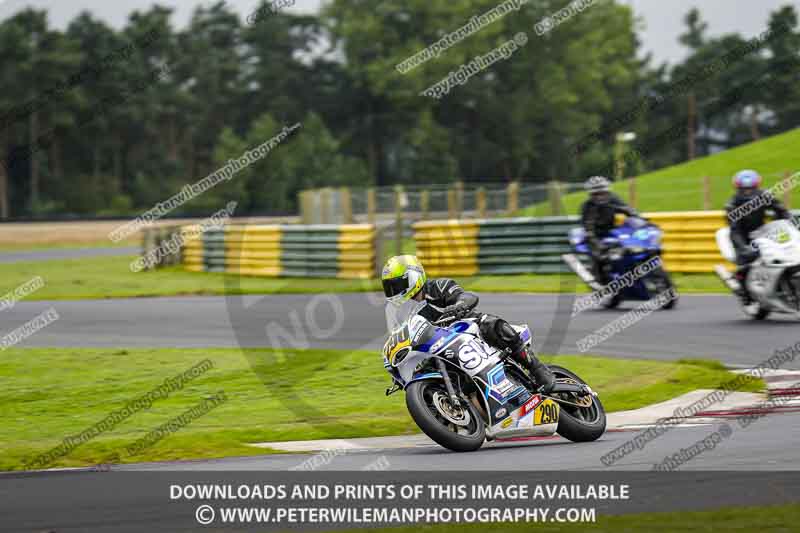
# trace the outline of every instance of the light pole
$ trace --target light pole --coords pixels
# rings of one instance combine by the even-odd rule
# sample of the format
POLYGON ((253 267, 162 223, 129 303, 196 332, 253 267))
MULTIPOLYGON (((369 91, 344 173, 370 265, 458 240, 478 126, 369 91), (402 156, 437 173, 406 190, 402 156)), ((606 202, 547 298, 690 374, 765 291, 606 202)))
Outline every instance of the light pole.
POLYGON ((621 132, 616 135, 615 152, 615 165, 614 180, 617 181, 624 179, 625 173, 625 144, 634 141, 637 137, 635 132, 621 132))

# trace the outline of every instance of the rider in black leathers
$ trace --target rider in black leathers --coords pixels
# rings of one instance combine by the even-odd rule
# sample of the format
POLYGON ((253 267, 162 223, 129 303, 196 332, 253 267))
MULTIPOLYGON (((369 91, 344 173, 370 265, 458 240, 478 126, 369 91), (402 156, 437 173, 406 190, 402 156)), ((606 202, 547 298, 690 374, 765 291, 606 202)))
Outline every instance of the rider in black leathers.
POLYGON ((451 279, 440 278, 427 281, 415 299, 427 301, 428 305, 418 313, 433 323, 445 316, 458 318, 469 317, 479 318, 479 326, 483 339, 492 346, 509 352, 512 357, 529 370, 540 387, 539 391, 545 393, 550 391, 555 383, 554 375, 534 354, 526 349, 524 343, 517 332, 506 320, 493 315, 475 312, 479 299, 477 295, 466 291, 451 279))
POLYGON ((730 238, 736 252, 736 261, 738 268, 736 276, 744 290, 740 295, 745 303, 750 303, 751 299, 746 287, 745 280, 751 265, 759 256, 758 250, 752 245, 750 234, 764 225, 766 217, 772 212, 774 219, 791 219, 791 213, 784 207, 782 203, 769 192, 759 189, 763 178, 754 170, 744 170, 734 176, 733 183, 737 193, 729 200, 726 206, 727 219, 730 227, 730 238))
POLYGON ((482 338, 491 346, 504 351, 530 372, 539 387, 539 391, 545 393, 552 391, 556 381, 552 371, 538 359, 532 351, 527 350, 524 342, 517 331, 506 321, 499 317, 474 311, 479 301, 478 295, 466 291, 452 279, 436 279, 428 280, 422 265, 415 256, 396 256, 389 260, 383 270, 382 281, 385 295, 388 301, 396 304, 411 299, 428 303, 416 313, 433 323, 448 318, 458 319, 468 317, 477 319, 482 338))
POLYGON ((630 216, 638 216, 636 210, 626 204, 617 196, 610 191, 610 183, 607 178, 599 176, 590 177, 584 185, 585 189, 590 195, 588 200, 583 203, 581 210, 581 221, 586 233, 586 239, 590 249, 593 266, 593 274, 599 283, 605 285, 611 281, 608 271, 607 249, 602 242, 602 239, 608 236, 610 232, 615 226, 615 214, 620 213, 630 216))

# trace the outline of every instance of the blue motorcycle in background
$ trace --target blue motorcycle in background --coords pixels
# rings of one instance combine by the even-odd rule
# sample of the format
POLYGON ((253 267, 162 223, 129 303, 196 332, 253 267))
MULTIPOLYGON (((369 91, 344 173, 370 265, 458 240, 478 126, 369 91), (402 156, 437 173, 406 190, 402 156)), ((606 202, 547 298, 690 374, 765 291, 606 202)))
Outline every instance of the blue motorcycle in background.
POLYGON ((561 257, 577 275, 595 291, 603 291, 609 294, 600 300, 599 304, 606 308, 616 308, 623 300, 632 300, 647 301, 670 290, 675 295, 663 304, 663 309, 671 309, 677 304, 677 295, 674 284, 660 261, 662 230, 650 222, 640 217, 628 217, 623 224, 611 230, 610 235, 602 240, 608 251, 608 276, 611 281, 603 286, 589 270, 578 255, 588 259, 591 255, 590 248, 586 240, 586 231, 582 228, 573 228, 569 233, 569 240, 575 254, 566 254, 561 257))

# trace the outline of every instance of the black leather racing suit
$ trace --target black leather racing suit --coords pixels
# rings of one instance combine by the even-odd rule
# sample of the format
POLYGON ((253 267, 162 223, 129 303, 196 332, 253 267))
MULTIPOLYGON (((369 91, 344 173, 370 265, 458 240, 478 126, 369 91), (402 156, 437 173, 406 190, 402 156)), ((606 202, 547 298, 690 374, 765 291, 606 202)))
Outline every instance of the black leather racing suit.
POLYGON ((758 251, 751 246, 750 233, 757 230, 765 224, 766 218, 771 211, 775 219, 791 219, 791 214, 777 198, 758 189, 754 195, 748 196, 737 193, 726 205, 727 218, 730 228, 730 237, 735 250, 740 271, 746 270, 749 265, 758 257, 758 251))
POLYGON ((581 207, 581 222, 586 232, 586 239, 591 251, 594 272, 593 273, 600 283, 604 284, 610 282, 605 255, 605 250, 602 244, 602 239, 608 236, 610 232, 615 226, 615 215, 620 213, 630 216, 637 216, 636 210, 626 204, 616 194, 610 193, 607 201, 603 203, 597 203, 590 197, 581 207))
POLYGON ((460 310, 459 316, 477 318, 481 335, 488 344, 496 348, 509 351, 512 357, 530 371, 538 384, 548 391, 554 383, 554 377, 552 373, 531 351, 525 350, 525 345, 517 331, 505 320, 496 316, 474 311, 479 299, 477 295, 466 291, 453 280, 444 278, 429 280, 423 288, 424 297, 428 304, 418 313, 433 323, 446 314, 450 314, 455 308, 460 310))
POLYGON ((513 353, 520 351, 523 347, 523 343, 519 336, 507 321, 495 316, 476 312, 474 311, 479 301, 478 295, 466 291, 452 279, 441 278, 429 280, 423 288, 424 297, 428 305, 421 310, 419 314, 433 323, 446 314, 445 309, 463 305, 462 316, 480 318, 479 327, 484 340, 492 346, 503 350, 508 349, 513 353))

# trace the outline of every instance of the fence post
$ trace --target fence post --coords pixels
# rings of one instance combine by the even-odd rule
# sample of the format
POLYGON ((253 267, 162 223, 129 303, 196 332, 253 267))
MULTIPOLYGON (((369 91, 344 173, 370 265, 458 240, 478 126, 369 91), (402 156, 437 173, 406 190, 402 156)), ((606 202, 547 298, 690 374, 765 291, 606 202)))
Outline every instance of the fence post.
POLYGON ((403 201, 404 197, 404 193, 402 185, 396 185, 395 190, 395 255, 402 255, 403 227, 403 210, 405 206, 403 201))
MULTIPOLYGON (((168 227, 160 226, 156 228, 156 248, 160 248, 163 250, 162 246, 168 237, 169 231, 168 227)), ((162 254, 158 254, 157 261, 155 265, 156 269, 160 268, 166 265, 166 257, 162 254)))
POLYGON ((519 183, 516 181, 509 183, 507 190, 507 211, 508 215, 514 214, 519 208, 519 183))
POLYGON ((322 194, 320 189, 310 191, 308 196, 309 208, 309 224, 313 224, 321 222, 322 194))
POLYGON ((373 244, 375 252, 375 262, 374 266, 377 279, 381 278, 384 259, 383 254, 386 243, 385 244, 384 233, 386 228, 380 228, 376 226, 373 226, 374 237, 373 238, 373 244))
POLYGON ((321 224, 327 224, 331 223, 332 211, 332 190, 329 188, 324 188, 320 190, 320 208, 321 224))
POLYGON ((551 215, 556 216, 561 215, 561 183, 556 180, 552 180, 549 184, 549 195, 551 211, 551 215))
POLYGON ((429 218, 430 204, 430 191, 427 189, 421 191, 420 200, 421 220, 426 220, 429 218))
POLYGON ((711 181, 710 176, 703 176, 703 210, 711 210, 711 181))
POLYGON ((633 208, 637 208, 638 198, 637 199, 636 181, 636 177, 629 178, 629 203, 633 208))
POLYGON ((485 188, 482 186, 477 189, 476 194, 476 205, 478 217, 482 219, 485 219, 487 215, 487 199, 486 192, 485 188))
MULTIPOLYGON (((171 252, 167 249, 167 253, 164 254, 164 259, 161 266, 172 266, 174 263, 175 254, 171 252)), ((173 240, 175 226, 169 226, 165 228, 165 236, 164 241, 165 243, 173 240)))
POLYGON ((342 213, 342 223, 347 224, 353 224, 353 218, 352 205, 351 190, 347 187, 341 187, 340 190, 340 202, 342 213))
MULTIPOLYGON (((147 227, 142 229, 142 257, 147 257, 150 252, 155 249, 155 228, 147 227)), ((150 270, 151 268, 149 264, 145 262, 145 270, 150 270)))
POLYGON ((454 188, 448 188, 447 193, 447 197, 448 219, 457 219, 456 212, 456 203, 457 201, 456 196, 456 192, 454 188))
POLYGON ((376 192, 375 188, 370 187, 367 191, 367 220, 369 224, 376 224, 376 192))
POLYGON ((182 226, 175 226, 175 233, 179 238, 181 244, 175 256, 175 264, 180 266, 183 262, 183 257, 185 245, 185 241, 183 238, 183 230, 182 226))
POLYGON ((464 208, 464 185, 463 181, 458 180, 455 184, 456 198, 456 208, 457 218, 461 218, 463 216, 464 208))
MULTIPOLYGON (((792 188, 789 183, 786 183, 784 187, 784 195, 783 202, 786 208, 787 209, 791 209, 791 190, 792 188)), ((784 179, 788 181, 792 174, 788 171, 785 171, 784 175, 784 179)))
POLYGON ((300 220, 305 224, 307 214, 306 205, 306 199, 305 201, 307 190, 301 190, 297 196, 297 202, 300 216, 300 220))

